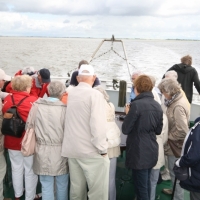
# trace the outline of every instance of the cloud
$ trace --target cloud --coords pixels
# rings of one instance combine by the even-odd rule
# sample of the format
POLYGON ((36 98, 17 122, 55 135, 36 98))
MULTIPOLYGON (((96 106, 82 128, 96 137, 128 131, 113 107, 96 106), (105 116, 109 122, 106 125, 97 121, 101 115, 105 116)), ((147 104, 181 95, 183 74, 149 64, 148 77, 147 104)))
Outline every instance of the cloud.
POLYGON ((10 11, 17 12, 21 12, 42 13, 58 15, 70 15, 74 16, 91 15, 97 15, 136 16, 166 16, 185 15, 189 15, 200 14, 200 0, 190 0, 190 2, 187 0, 161 0, 142 0, 138 1, 122 0, 124 1, 118 0, 58 0, 16 0, 4 0, 4 2, 0 4, 0 9, 6 9, 9 4, 10 11))
POLYGON ((70 22, 70 21, 66 19, 66 20, 63 21, 63 23, 67 23, 66 24, 70 22))
POLYGON ((60 37, 91 37, 110 38, 113 33, 118 38, 145 38, 166 39, 170 38, 189 39, 200 39, 199 30, 200 32, 200 23, 198 19, 200 18, 200 1, 194 0, 190 0, 190 3, 186 3, 186 0, 178 0, 174 1, 170 0, 142 0, 138 1, 122 0, 68 0, 16 0, 0 0, 3 3, 0 3, 0 31, 1 35, 18 36, 37 36, 60 37))
POLYGON ((1 2, 0 3, 0 11, 8 11, 9 10, 7 5, 5 4, 7 3, 1 2))
POLYGON ((78 21, 78 25, 79 24, 90 22, 89 23, 92 21, 88 20, 82 20, 78 21))

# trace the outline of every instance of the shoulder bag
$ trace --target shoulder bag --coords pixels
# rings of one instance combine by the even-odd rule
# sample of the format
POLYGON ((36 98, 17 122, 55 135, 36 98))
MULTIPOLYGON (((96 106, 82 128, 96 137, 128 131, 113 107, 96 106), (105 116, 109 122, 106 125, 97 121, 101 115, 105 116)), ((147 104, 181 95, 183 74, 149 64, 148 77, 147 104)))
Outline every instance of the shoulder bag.
MULTIPOLYGON (((36 108, 31 112, 33 112, 31 117, 32 118, 27 120, 29 123, 24 136, 22 140, 21 147, 21 152, 23 155, 23 156, 27 157, 33 155, 35 151, 36 140, 35 136, 34 123, 33 123, 35 120, 37 109, 37 107, 34 107, 36 108)), ((36 106, 36 103, 35 105, 36 106)))
POLYGON ((180 158, 181 156, 181 152, 184 141, 185 140, 174 140, 168 139, 168 143, 173 153, 176 158, 180 158))

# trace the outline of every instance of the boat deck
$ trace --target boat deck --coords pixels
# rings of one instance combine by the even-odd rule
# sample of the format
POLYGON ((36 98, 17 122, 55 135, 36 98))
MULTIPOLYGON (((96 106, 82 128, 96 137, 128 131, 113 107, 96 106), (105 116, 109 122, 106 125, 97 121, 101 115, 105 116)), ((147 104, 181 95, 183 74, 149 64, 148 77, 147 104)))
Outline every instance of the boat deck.
MULTIPOLYGON (((131 176, 131 171, 127 170, 125 167, 125 151, 124 151, 117 161, 116 181, 117 196, 117 200, 133 200, 135 196, 133 182, 131 176)), ((12 186, 11 169, 8 153, 6 153, 6 159, 8 163, 8 172, 5 178, 4 183, 4 196, 7 198, 12 198, 12 200, 14 200, 14 191, 12 186)), ((172 196, 162 193, 162 189, 165 188, 170 188, 171 186, 171 181, 163 181, 162 183, 157 185, 156 194, 156 200, 170 200, 172 196)), ((185 190, 184 200, 189 200, 189 192, 185 190)), ((39 182, 37 188, 37 193, 41 193, 41 186, 39 182)), ((24 195, 19 199, 23 200, 25 199, 24 195)))

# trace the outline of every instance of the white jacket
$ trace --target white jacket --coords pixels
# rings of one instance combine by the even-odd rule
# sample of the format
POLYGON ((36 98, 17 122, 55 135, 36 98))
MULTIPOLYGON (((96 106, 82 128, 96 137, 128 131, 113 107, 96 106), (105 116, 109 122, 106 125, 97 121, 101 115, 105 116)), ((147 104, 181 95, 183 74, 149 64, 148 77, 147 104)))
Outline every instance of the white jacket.
POLYGON ((110 102, 107 102, 105 99, 106 115, 107 120, 106 129, 106 137, 107 135, 108 148, 110 148, 118 146, 120 144, 121 140, 120 136, 121 132, 117 125, 115 121, 115 109, 114 105, 110 102))
POLYGON ((167 117, 163 112, 163 126, 161 134, 156 136, 157 138, 157 142, 159 147, 158 160, 156 166, 155 165, 153 169, 160 169, 163 165, 164 167, 165 162, 164 151, 164 144, 167 142, 168 138, 168 121, 167 117))
POLYGON ((65 118, 64 137, 62 147, 62 156, 70 158, 94 158, 100 154, 107 153, 108 144, 106 140, 106 117, 105 100, 102 94, 98 91, 92 88, 88 83, 80 82, 77 86, 70 90, 68 97, 67 108, 65 118))

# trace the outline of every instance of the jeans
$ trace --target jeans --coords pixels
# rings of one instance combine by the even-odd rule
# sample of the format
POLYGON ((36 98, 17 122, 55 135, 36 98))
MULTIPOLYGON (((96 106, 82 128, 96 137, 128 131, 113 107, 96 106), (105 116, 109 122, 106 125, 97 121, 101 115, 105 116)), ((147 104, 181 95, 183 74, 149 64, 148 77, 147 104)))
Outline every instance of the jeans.
POLYGON ((151 195, 150 200, 155 200, 156 188, 159 176, 160 169, 152 169, 151 172, 150 179, 151 191, 151 195))
MULTIPOLYGON (((173 170, 174 164, 177 159, 175 156, 168 156, 168 166, 171 178, 172 183, 172 187, 173 187, 175 179, 174 171, 173 170)), ((176 186, 176 187, 174 195, 174 200, 183 200, 184 198, 184 190, 181 188, 179 183, 181 182, 178 180, 177 179, 176 186)))
POLYGON ((200 193, 195 192, 191 192, 190 190, 190 200, 199 200, 200 198, 200 193))
MULTIPOLYGON (((68 200, 68 184, 69 176, 68 174, 64 174, 64 175, 55 176, 56 198, 58 200, 68 200)), ((42 199, 45 200, 54 200, 54 176, 42 175, 40 175, 40 180, 42 187, 42 199)))
POLYGON ((146 169, 138 170, 132 169, 132 172, 134 184, 137 198, 137 200, 150 200, 150 189, 151 191, 150 183, 150 179, 151 169, 146 169))
POLYGON ((116 188, 115 181, 116 169, 117 159, 115 156, 114 158, 110 158, 110 163, 109 178, 109 192, 108 197, 109 195, 109 200, 116 200, 116 188))

